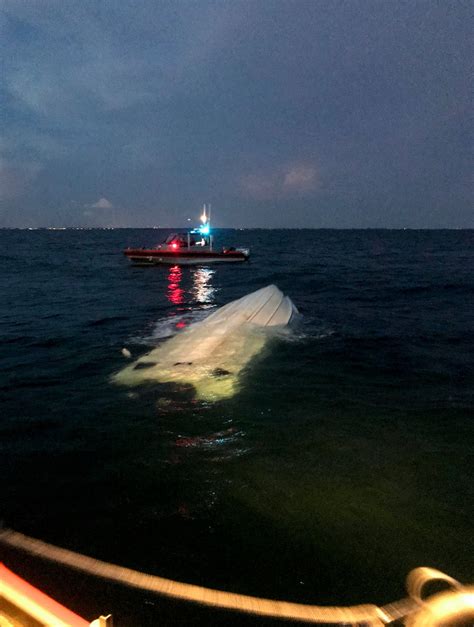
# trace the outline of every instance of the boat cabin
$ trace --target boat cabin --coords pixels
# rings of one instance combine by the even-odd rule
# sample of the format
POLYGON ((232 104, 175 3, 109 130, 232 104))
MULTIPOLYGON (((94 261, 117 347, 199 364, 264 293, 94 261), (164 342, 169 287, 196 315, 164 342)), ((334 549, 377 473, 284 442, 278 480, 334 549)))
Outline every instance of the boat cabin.
POLYGON ((212 236, 203 234, 197 229, 184 233, 173 233, 168 236, 160 247, 166 247, 174 250, 195 248, 193 247, 201 248, 206 247, 212 250, 212 236))

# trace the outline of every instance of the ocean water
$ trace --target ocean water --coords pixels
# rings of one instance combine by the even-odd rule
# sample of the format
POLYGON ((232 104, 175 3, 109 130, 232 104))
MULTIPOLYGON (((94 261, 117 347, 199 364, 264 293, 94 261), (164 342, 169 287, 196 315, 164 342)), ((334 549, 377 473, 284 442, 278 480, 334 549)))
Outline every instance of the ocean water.
MULTIPOLYGON (((221 243, 251 247, 250 264, 208 267, 131 267, 120 251, 128 245, 153 245, 165 236, 160 230, 0 231, 1 336, 0 367, 0 517, 7 527, 104 560, 186 582, 255 595, 317 604, 386 603, 404 596, 404 579, 412 567, 429 564, 465 582, 472 580, 472 411, 474 404, 474 231, 220 230, 216 237, 221 243), (130 389, 111 384, 110 377, 127 363, 121 351, 125 346, 136 358, 223 304, 273 282, 291 297, 302 315, 289 335, 270 342, 243 372, 236 396, 214 403, 195 400, 191 387, 156 384, 130 389)), ((60 586, 71 575, 10 551, 4 560, 39 585, 45 575, 50 591, 87 618, 112 610, 118 625, 171 624, 213 624, 194 610, 178 621, 180 607, 163 614, 161 602, 152 596, 125 598, 120 590, 77 575, 72 586, 60 586)))

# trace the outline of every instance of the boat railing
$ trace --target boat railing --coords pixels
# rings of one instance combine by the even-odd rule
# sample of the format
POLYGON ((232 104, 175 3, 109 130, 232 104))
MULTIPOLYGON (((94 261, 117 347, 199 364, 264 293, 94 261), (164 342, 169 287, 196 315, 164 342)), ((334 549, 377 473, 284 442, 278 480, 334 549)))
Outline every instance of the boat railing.
POLYGON ((412 627, 433 627, 452 624, 456 621, 474 619, 474 586, 465 586, 447 575, 433 568, 421 567, 411 571, 407 579, 407 598, 379 607, 373 603, 346 607, 310 605, 255 597, 212 589, 192 584, 183 583, 152 575, 102 561, 55 546, 8 529, 1 529, 0 534, 0 543, 38 557, 64 565, 83 572, 128 586, 180 600, 233 611, 280 619, 301 621, 315 624, 338 625, 356 625, 377 626, 394 624, 412 627), (447 590, 427 597, 426 590, 434 582, 443 584, 447 590))

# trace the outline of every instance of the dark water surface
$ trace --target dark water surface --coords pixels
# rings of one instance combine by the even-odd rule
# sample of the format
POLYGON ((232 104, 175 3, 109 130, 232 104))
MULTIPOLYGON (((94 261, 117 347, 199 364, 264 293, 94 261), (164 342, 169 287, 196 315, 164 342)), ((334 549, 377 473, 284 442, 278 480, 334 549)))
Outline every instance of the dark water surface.
MULTIPOLYGON (((154 230, 42 231, 0 231, 1 288, 0 419, 1 519, 14 529, 105 560, 179 580, 250 594, 318 604, 385 603, 404 595, 404 576, 415 566, 430 564, 464 581, 472 580, 472 440, 474 324, 474 231, 220 231, 221 242, 251 247, 251 264, 203 268, 132 268, 120 253, 125 246, 155 244, 163 234, 154 230), (126 346, 136 357, 217 307, 273 282, 292 298, 303 316, 290 338, 271 343, 243 372, 240 390, 233 398, 215 403, 196 402, 190 389, 158 384, 130 390, 113 385, 109 377, 127 363, 120 350, 126 346)), ((90 599, 83 585, 79 599, 70 600, 77 611, 113 610, 118 620, 123 606, 102 608, 100 598, 90 599)), ((154 621, 135 607, 137 625, 154 621)))

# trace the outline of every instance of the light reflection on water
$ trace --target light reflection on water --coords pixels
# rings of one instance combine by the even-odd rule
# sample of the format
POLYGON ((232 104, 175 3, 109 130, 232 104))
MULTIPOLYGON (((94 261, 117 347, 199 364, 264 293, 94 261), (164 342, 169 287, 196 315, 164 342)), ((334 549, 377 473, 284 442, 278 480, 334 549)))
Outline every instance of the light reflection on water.
POLYGON ((192 291, 198 303, 203 303, 210 304, 215 302, 215 297, 216 289, 212 284, 212 279, 215 273, 215 270, 208 268, 198 268, 193 271, 193 289, 192 291))
MULTIPOLYGON (((193 268, 191 271, 192 286, 190 291, 197 303, 209 305, 214 304, 217 290, 212 283, 213 278, 215 274, 215 269, 204 268, 193 268)), ((177 265, 170 267, 167 279, 168 281, 166 296, 169 301, 174 305, 182 305, 185 301, 185 291, 183 287, 183 280, 184 276, 182 268, 177 265)))
POLYGON ((168 280, 169 281, 167 289, 167 297, 170 302, 175 305, 181 305, 184 301, 184 291, 180 285, 182 278, 182 269, 178 266, 172 266, 169 271, 168 280))

